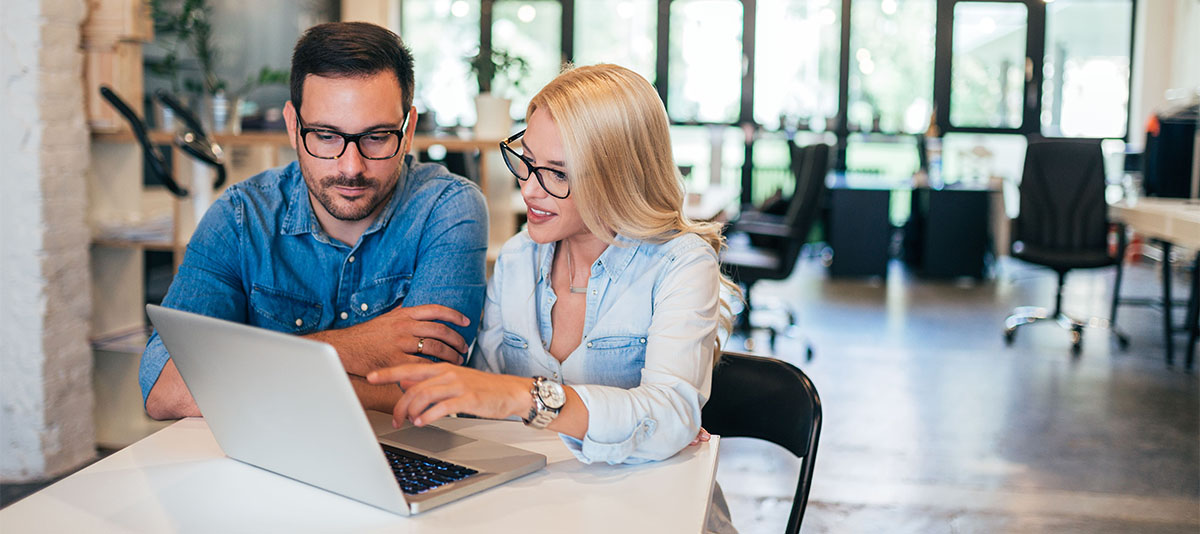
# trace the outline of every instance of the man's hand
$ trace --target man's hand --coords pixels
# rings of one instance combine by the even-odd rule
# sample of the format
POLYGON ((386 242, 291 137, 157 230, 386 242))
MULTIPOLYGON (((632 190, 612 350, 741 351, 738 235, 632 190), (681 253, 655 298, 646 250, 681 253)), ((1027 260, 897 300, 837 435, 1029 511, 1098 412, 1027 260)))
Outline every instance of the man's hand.
POLYGON ((373 370, 408 363, 428 362, 427 358, 433 358, 461 366, 468 347, 463 337, 448 326, 435 321, 450 323, 465 327, 470 325, 470 320, 458 311, 441 305, 428 304, 414 307, 398 307, 368 321, 348 328, 313 333, 303 337, 332 344, 338 352, 348 373, 364 377, 373 370))

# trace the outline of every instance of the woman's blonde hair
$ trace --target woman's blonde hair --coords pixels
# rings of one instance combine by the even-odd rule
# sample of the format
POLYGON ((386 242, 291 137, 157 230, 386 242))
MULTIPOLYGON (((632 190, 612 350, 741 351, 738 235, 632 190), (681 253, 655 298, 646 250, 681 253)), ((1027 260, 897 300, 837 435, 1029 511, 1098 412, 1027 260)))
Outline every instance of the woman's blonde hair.
MULTIPOLYGON (((571 193, 585 225, 595 235, 610 244, 616 244, 614 237, 620 235, 637 240, 661 243, 683 233, 694 233, 706 241, 718 255, 725 245, 720 223, 692 221, 683 216, 684 188, 673 157, 666 111, 654 88, 639 74, 618 65, 601 64, 567 69, 534 96, 527 109, 527 121, 537 109, 544 109, 556 123, 561 136, 571 193)), ((719 325, 725 332, 731 332, 730 304, 722 297, 719 325)), ((740 288, 721 273, 720 282, 734 298, 740 298, 740 288)))

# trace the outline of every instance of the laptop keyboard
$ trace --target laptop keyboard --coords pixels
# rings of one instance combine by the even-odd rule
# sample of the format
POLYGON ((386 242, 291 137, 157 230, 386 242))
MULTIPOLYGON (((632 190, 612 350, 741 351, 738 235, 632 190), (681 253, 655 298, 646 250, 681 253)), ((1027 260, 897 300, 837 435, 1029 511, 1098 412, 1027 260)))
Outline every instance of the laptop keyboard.
POLYGON ((386 457, 403 492, 407 494, 420 494, 443 485, 466 478, 478 472, 469 468, 420 455, 415 453, 384 445, 383 449, 386 457))

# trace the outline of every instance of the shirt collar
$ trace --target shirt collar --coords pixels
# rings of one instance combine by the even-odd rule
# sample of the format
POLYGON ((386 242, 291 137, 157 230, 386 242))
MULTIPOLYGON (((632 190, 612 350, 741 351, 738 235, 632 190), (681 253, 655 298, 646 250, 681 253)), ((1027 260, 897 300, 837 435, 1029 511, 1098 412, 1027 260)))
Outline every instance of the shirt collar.
MULTIPOLYGON (((298 235, 307 233, 319 236, 324 234, 313 210, 307 186, 297 160, 287 170, 290 176, 292 191, 287 201, 287 210, 281 228, 282 235, 298 235)), ((387 204, 363 235, 374 233, 387 225, 397 210, 405 191, 408 176, 412 163, 412 155, 405 155, 400 171, 400 175, 387 204)))
MULTIPOLYGON (((594 265, 603 271, 606 269, 611 279, 619 278, 632 261, 643 242, 618 235, 614 239, 614 243, 605 249, 594 265)), ((558 242, 553 242, 541 248, 538 260, 539 270, 539 282, 547 280, 556 248, 558 242)))

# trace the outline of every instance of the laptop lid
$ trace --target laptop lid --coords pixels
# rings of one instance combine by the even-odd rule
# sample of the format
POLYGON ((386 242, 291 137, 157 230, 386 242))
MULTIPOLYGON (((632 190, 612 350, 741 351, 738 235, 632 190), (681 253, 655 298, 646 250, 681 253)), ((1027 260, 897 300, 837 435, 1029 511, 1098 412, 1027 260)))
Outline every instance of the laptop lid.
POLYGON ((149 304, 146 310, 220 447, 229 457, 398 514, 407 515, 474 493, 543 467, 547 459, 542 455, 491 442, 477 440, 430 427, 410 427, 384 435, 384 443, 455 463, 454 452, 463 451, 481 473, 449 488, 429 495, 405 496, 386 461, 374 429, 355 394, 334 347, 308 339, 149 304), (417 446, 408 446, 406 437, 417 446))

